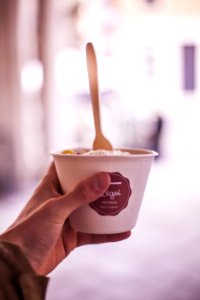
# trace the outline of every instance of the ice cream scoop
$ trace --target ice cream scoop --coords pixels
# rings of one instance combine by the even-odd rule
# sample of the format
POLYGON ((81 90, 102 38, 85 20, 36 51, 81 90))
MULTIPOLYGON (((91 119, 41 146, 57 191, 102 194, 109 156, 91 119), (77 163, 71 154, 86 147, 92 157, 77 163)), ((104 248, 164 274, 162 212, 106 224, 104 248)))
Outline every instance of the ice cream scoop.
POLYGON ((88 77, 89 81, 91 98, 92 102, 93 113, 95 128, 96 133, 95 138, 93 142, 93 148, 94 150, 101 149, 108 150, 112 150, 113 148, 111 144, 108 140, 103 134, 101 128, 100 110, 99 101, 99 96, 98 77, 98 73, 96 56, 94 48, 92 43, 87 43, 86 48, 87 67, 88 73, 88 77))

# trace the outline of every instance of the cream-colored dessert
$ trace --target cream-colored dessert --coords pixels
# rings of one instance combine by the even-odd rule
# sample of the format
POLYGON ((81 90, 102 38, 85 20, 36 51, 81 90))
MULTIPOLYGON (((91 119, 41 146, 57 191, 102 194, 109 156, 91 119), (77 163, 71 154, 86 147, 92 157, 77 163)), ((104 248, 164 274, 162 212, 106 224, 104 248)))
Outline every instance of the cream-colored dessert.
POLYGON ((101 156, 119 156, 124 155, 122 156, 132 155, 129 152, 116 149, 117 150, 108 150, 100 149, 96 150, 82 151, 76 151, 69 149, 67 149, 62 152, 62 154, 72 155, 70 154, 84 155, 101 156))
POLYGON ((128 152, 123 151, 119 150, 106 150, 100 149, 98 150, 93 150, 83 153, 83 155, 95 155, 100 156, 98 155, 102 156, 100 155, 106 156, 104 155, 108 156, 119 155, 121 156, 122 155, 130 155, 130 153, 128 152))

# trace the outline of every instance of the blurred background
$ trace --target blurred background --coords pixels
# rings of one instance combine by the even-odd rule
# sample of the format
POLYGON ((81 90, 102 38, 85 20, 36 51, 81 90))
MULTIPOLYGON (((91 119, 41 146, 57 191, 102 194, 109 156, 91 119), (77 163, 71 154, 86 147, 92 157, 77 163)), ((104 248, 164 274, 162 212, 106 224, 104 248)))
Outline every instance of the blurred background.
POLYGON ((115 147, 142 147, 154 149, 160 153, 153 166, 148 183, 138 223, 130 239, 116 244, 83 247, 74 251, 69 258, 52 273, 47 295, 48 300, 80 299, 131 300, 200 300, 200 294, 200 187, 199 183, 200 149, 199 129, 200 125, 200 62, 199 58, 200 40, 200 0, 194 0, 59 0, 0 0, 0 227, 2 231, 12 222, 31 194, 50 161, 52 151, 80 146, 91 147, 94 136, 94 129, 86 66, 85 46, 88 41, 93 42, 96 49, 99 69, 103 131, 115 147))

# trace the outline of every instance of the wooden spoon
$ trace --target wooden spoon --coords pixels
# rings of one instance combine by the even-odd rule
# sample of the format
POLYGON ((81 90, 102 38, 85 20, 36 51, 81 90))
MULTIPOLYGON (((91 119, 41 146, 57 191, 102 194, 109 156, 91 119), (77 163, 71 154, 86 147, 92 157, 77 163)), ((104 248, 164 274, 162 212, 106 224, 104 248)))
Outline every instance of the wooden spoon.
POLYGON ((100 111, 99 102, 99 96, 98 79, 98 75, 97 62, 94 48, 92 43, 87 43, 86 48, 87 67, 90 89, 90 93, 92 101, 93 113, 95 128, 96 133, 95 138, 93 142, 93 150, 101 149, 108 150, 112 150, 113 148, 111 144, 104 136, 101 129, 100 111))

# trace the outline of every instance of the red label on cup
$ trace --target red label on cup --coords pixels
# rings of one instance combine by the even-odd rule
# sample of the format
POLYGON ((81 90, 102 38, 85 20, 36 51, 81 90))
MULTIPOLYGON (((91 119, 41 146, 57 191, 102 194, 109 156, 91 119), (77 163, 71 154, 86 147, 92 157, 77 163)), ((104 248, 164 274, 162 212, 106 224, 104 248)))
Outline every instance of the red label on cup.
POLYGON ((103 195, 96 200, 91 203, 90 204, 91 207, 101 215, 113 215, 113 216, 118 214, 128 205, 128 201, 132 192, 131 189, 129 180, 118 172, 113 172, 115 173, 109 173, 111 178, 111 183, 109 187, 103 195))

